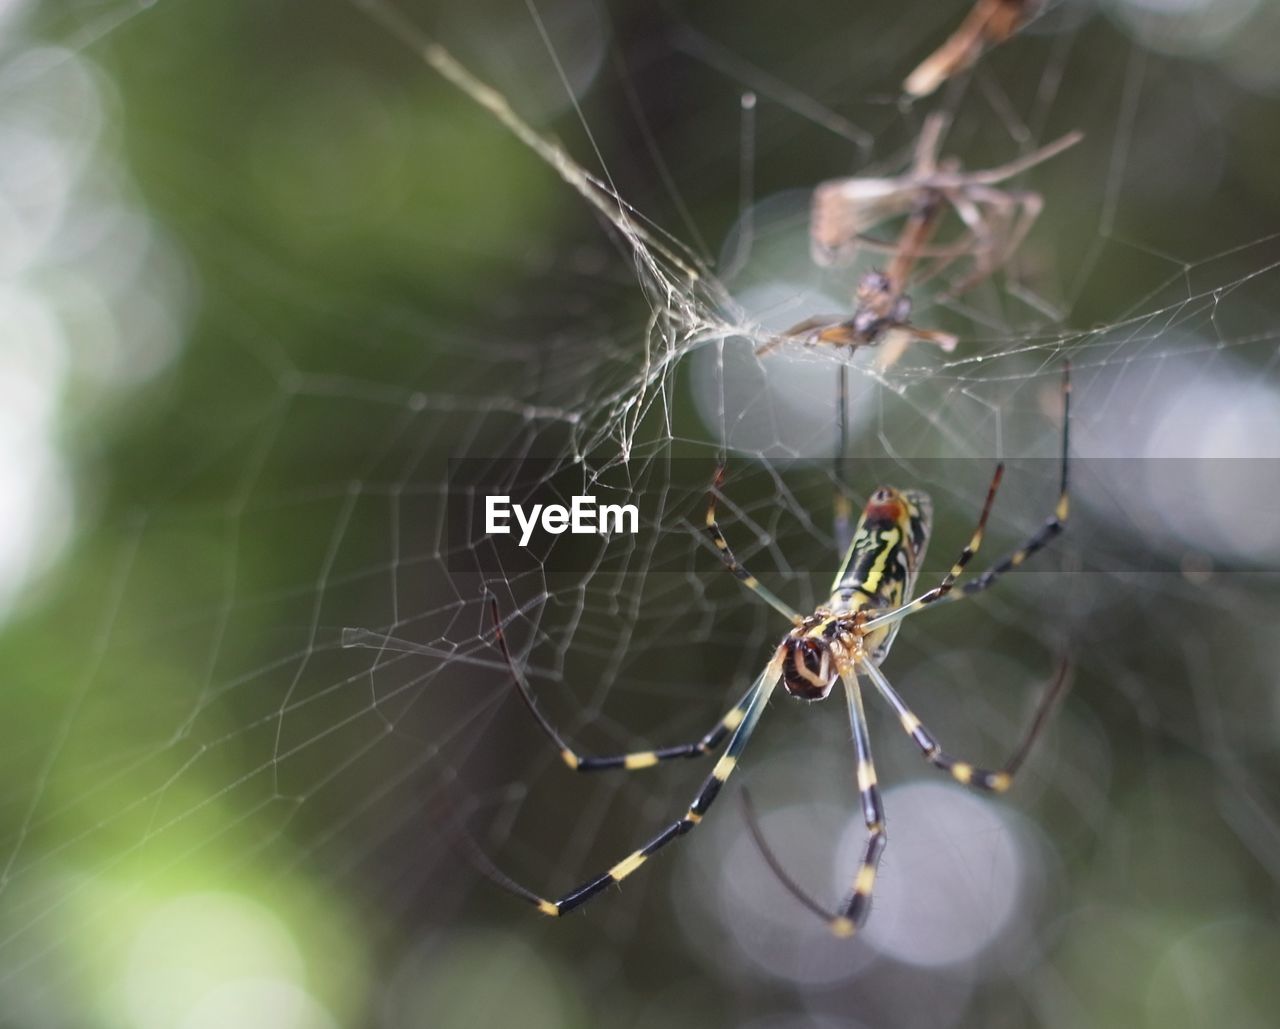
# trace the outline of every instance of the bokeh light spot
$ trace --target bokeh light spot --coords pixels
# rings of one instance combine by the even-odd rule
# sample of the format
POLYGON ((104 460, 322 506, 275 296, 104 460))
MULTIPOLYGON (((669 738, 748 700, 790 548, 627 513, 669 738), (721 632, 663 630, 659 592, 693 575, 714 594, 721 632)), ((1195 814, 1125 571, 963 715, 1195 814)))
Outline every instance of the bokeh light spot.
POLYGON ((145 916, 127 952, 120 988, 130 1024, 140 1029, 205 1028, 213 1012, 237 1013, 236 1020, 221 1024, 276 1029, 307 1029, 322 1024, 302 1017, 315 1007, 303 1002, 304 963, 298 947, 286 926, 267 908, 244 896, 226 891, 186 894, 161 905, 145 916))
MULTIPOLYGON (((935 967, 971 960, 1013 928, 1014 915, 1021 911, 1025 855, 1022 844, 998 802, 944 782, 921 781, 894 787, 884 792, 885 809, 892 812, 886 873, 878 878, 874 914, 865 931, 866 941, 882 953, 912 965, 935 967)), ((867 835, 859 819, 853 821, 842 839, 833 877, 836 886, 848 878, 847 869, 856 867, 867 835)))

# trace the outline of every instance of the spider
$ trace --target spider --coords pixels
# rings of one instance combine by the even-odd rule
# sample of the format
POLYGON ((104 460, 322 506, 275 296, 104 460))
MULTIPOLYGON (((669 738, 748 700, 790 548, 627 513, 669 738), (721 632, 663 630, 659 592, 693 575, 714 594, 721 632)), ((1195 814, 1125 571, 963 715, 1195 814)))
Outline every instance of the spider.
POLYGON ((921 63, 904 81, 903 88, 908 95, 919 98, 931 94, 947 79, 972 66, 987 47, 1004 42, 1031 20, 1042 5, 1036 0, 977 0, 970 13, 950 37, 921 63))
MULTIPOLYGON (((1065 661, 1011 759, 996 771, 951 756, 903 700, 881 670, 903 620, 935 604, 970 597, 991 587, 1009 570, 1021 565, 1062 531, 1068 519, 1069 368, 1064 366, 1062 385, 1064 407, 1059 498, 1053 513, 1022 546, 967 583, 956 585, 963 570, 978 551, 1004 469, 997 464, 977 525, 962 553, 938 585, 912 599, 912 593, 932 530, 932 505, 925 492, 881 486, 870 495, 835 577, 828 602, 804 616, 762 585, 735 557, 716 520, 716 501, 723 479, 723 467, 718 469, 710 491, 705 528, 727 569, 750 591, 790 621, 792 628, 774 649, 765 669, 740 699, 699 741, 605 757, 584 755, 571 746, 536 705, 532 691, 508 649, 496 600, 492 603, 496 637, 522 701, 569 768, 581 774, 609 769, 639 770, 677 759, 693 759, 712 754, 728 737, 727 746, 683 815, 612 867, 553 900, 529 891, 487 864, 486 872, 501 886, 548 916, 563 916, 634 873, 657 851, 698 827, 734 770, 778 682, 792 696, 812 703, 826 698, 838 681, 843 684, 853 735, 862 812, 869 835, 849 896, 835 913, 811 903, 837 937, 851 937, 867 918, 880 858, 887 842, 885 814, 878 789, 862 700, 862 683, 867 682, 894 710, 902 727, 928 762, 966 786, 998 794, 1008 790, 1067 678, 1065 661)), ((785 876, 783 883, 803 897, 785 876)))

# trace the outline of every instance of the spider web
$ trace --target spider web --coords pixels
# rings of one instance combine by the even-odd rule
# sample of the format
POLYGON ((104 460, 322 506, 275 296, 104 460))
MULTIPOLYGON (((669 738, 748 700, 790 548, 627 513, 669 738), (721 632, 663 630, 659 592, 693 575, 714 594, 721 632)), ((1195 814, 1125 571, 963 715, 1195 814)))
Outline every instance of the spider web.
POLYGON ((486 4, 465 15, 392 0, 295 8, 168 2, 15 7, 0 84, 13 163, 5 305, 20 328, 10 423, 21 560, 0 561, 12 607, 0 650, 10 683, 0 696, 0 1023, 42 1025, 443 1025, 668 1023, 707 1025, 1271 1024, 1280 813, 1275 790, 1275 621, 1276 291, 1280 253, 1263 131, 1276 106, 1258 39, 1275 38, 1272 15, 1245 3, 1058 5, 927 103, 902 106, 895 83, 960 20, 964 4, 911 12, 715 4, 637 13, 585 4, 486 4), (1072 658, 1074 687, 1010 796, 988 801, 941 782, 874 702, 869 717, 891 834, 870 924, 839 945, 771 877, 732 794, 746 783, 777 857, 814 896, 836 903, 863 841, 844 712, 776 700, 707 824, 573 917, 551 924, 494 889, 465 860, 464 834, 521 884, 553 897, 614 863, 685 809, 706 768, 573 777, 520 705, 493 634, 492 603, 544 712, 583 753, 609 753, 698 739, 758 674, 785 626, 724 573, 700 531, 713 469, 727 462, 720 517, 738 556, 773 590, 804 612, 823 602, 836 563, 831 496, 845 487, 856 504, 881 480, 928 489, 937 507, 925 583, 944 572, 971 530, 995 458, 1010 464, 978 567, 1027 538, 1055 503, 1062 362, 1072 361, 1073 525, 1050 550, 980 599, 908 620, 884 670, 951 751, 995 766, 1012 747, 1060 653, 1072 658), (817 271, 808 260, 807 196, 819 179, 900 171, 929 109, 951 114, 943 153, 992 168, 1079 127, 1086 141, 1016 181, 1045 196, 1045 212, 1006 273, 952 302, 920 289, 914 320, 961 336, 953 355, 916 344, 888 367, 874 347, 839 356, 793 345, 755 354, 794 321, 846 306, 854 270, 817 271), (459 523, 483 492, 472 477, 517 477, 543 495, 596 491, 639 501, 640 533, 515 552, 459 523), (837 378, 850 381, 846 487, 835 480, 837 378), (68 170, 58 195, 31 153, 68 170))

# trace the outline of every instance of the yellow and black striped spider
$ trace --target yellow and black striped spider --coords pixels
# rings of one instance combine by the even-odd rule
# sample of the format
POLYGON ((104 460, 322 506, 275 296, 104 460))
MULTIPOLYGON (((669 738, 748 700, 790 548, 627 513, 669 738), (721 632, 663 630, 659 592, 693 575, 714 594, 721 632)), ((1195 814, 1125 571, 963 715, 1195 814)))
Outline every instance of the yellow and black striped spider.
POLYGON ((734 556, 716 520, 716 499, 723 475, 718 470, 709 498, 705 527, 726 567, 748 588, 793 624, 750 689, 708 733, 696 742, 612 756, 584 756, 571 747, 536 706, 530 687, 513 660, 501 630, 501 619, 494 601, 497 638, 524 703, 570 769, 579 772, 646 769, 665 761, 709 755, 729 736, 727 747, 683 815, 611 868, 552 901, 526 889, 485 863, 487 872, 502 886, 550 917, 565 914, 636 871, 654 853, 699 825, 736 765, 772 693, 780 681, 791 696, 812 702, 826 698, 838 680, 843 682, 857 759, 857 782, 869 837, 848 897, 834 914, 809 900, 770 859, 785 885, 823 918, 836 936, 852 936, 867 917, 880 857, 887 842, 884 811, 877 785, 860 686, 866 680, 892 708, 926 760, 966 786, 999 794, 1007 790, 1067 679, 1065 662, 1011 759, 999 770, 988 770, 950 756, 902 699, 880 668, 904 619, 934 604, 972 596, 992 586, 1006 572, 1022 564, 1063 530, 1068 517, 1069 366, 1063 371, 1063 419, 1060 492, 1054 512, 1024 545, 969 582, 956 586, 959 576, 979 549, 1004 466, 996 466, 976 528, 954 565, 937 586, 909 600, 932 531, 932 505, 926 493, 880 486, 868 500, 835 578, 828 602, 806 617, 764 587, 734 556))

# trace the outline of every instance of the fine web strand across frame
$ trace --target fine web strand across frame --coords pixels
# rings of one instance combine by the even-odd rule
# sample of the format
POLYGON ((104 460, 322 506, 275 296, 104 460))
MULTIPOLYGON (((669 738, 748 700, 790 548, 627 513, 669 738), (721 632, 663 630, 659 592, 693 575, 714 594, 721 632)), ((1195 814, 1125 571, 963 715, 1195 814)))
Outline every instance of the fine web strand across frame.
MULTIPOLYGON (((63 575, 26 582, 4 638, 9 683, 0 866, 0 985, 6 1009, 33 1022, 106 1018, 83 983, 118 980, 144 1008, 168 974, 145 930, 181 926, 167 952, 216 937, 198 905, 210 892, 301 955, 307 968, 344 968, 357 995, 412 1012, 410 987, 430 980, 409 951, 350 927, 349 914, 451 947, 474 931, 483 889, 459 881, 435 846, 435 792, 450 781, 503 858, 552 886, 594 870, 585 850, 613 838, 605 814, 642 792, 680 804, 654 774, 573 779, 519 706, 477 578, 500 594, 532 651, 519 660, 566 740, 600 742, 600 754, 697 736, 752 680, 768 651, 751 647, 776 614, 720 574, 698 519, 706 482, 679 483, 663 456, 673 444, 713 467, 723 442, 735 479, 725 533, 753 573, 803 610, 830 573, 829 488, 809 489, 831 453, 817 433, 797 441, 772 389, 797 395, 829 424, 832 363, 816 388, 802 386, 806 360, 748 353, 811 308, 785 307, 774 322, 745 300, 744 282, 776 236, 762 205, 741 280, 679 245, 695 238, 653 198, 643 135, 599 130, 633 111, 604 74, 584 115, 604 160, 562 120, 518 139, 544 162, 565 209, 587 212, 602 245, 564 262, 551 221, 538 224, 550 263, 525 265, 515 236, 477 236, 485 211, 466 211, 465 232, 427 233, 386 169, 419 184, 483 171, 468 140, 418 158, 423 123, 396 112, 436 110, 418 86, 437 77, 414 35, 388 31, 372 68, 359 33, 325 42, 323 22, 295 37, 317 76, 291 81, 289 61, 259 62, 251 111, 228 89, 197 98, 136 49, 192 62, 196 84, 237 65, 201 61, 219 33, 193 33, 192 4, 92 5, 96 30, 35 38, 25 17, 5 26, 37 49, 2 84, 7 107, 89 191, 111 198, 124 179, 98 177, 83 140, 117 140, 115 108, 166 115, 131 120, 129 156, 143 172, 123 237, 81 232, 77 203, 49 208, 74 226, 77 246, 107 238, 107 283, 77 262, 75 288, 108 300, 146 237, 189 251, 145 268, 147 291, 180 291, 172 271, 198 276, 200 330, 137 361, 107 358, 156 307, 102 302, 114 319, 91 379, 105 404, 74 402, 100 441, 83 497, 63 575), (592 553, 575 579, 482 568, 482 542, 455 547, 442 524, 448 456, 491 458, 493 441, 574 463, 618 459, 684 534, 681 554, 633 547, 625 580, 612 553, 592 553), (690 413, 692 359, 705 355, 731 375, 739 353, 756 376, 743 392, 713 377, 702 423, 690 413), (520 826, 563 810, 555 774, 584 791, 555 845, 520 826), (341 625, 376 626, 423 649, 340 648, 341 625), (661 712, 638 740, 609 719, 632 699, 661 712), (725 672, 720 679, 638 659, 662 647, 725 672), (469 277, 442 307, 433 251, 469 277), (136 410, 143 431, 122 437, 97 421, 100 411, 136 410), (292 169, 337 167, 342 198, 292 169), (583 685, 560 673, 570 652, 601 672, 583 685), (531 738, 530 754, 493 755, 508 730, 531 738), (563 317, 526 316, 527 284, 563 317), (328 164, 338 137, 369 164, 328 164), (252 179, 218 157, 226 147, 251 156, 252 179), (766 425, 750 446, 717 426, 766 425), (395 227, 372 265, 357 246, 395 227), (118 979, 114 954, 137 959, 138 978, 118 979), (228 173, 228 195, 197 172, 216 165, 228 173), (349 209, 359 209, 357 238, 337 230, 349 209), (522 319, 496 324, 491 316, 509 300, 522 319), (814 464, 759 471, 778 455, 814 464), (48 138, 93 121, 93 135, 48 138), (194 130, 169 137, 169 116, 194 130)), ((1083 95, 1075 33, 1010 43, 1058 62, 1032 77, 987 61, 945 96, 993 161, 1035 148, 1086 117, 1088 135, 1021 253, 1063 320, 1031 321, 996 280, 964 296, 964 344, 949 356, 919 347, 886 373, 851 364, 849 496, 865 496, 860 446, 870 439, 904 469, 934 444, 987 461, 976 482, 943 473, 931 492, 972 504, 990 463, 1051 405, 1063 356, 1077 368, 1075 525, 1093 528, 1089 560, 1129 523, 1097 515, 1110 497, 1132 506, 1146 528, 1047 603, 1088 640, 1056 775, 1035 818, 1067 864, 1044 863, 1056 910, 1028 908, 1025 939, 1043 942, 1043 924, 1066 926, 1051 972, 1087 1005, 1115 985, 1088 962, 1090 920, 1115 886, 1159 871, 1174 878, 1168 896, 1108 912, 1111 938, 1140 938, 1149 924, 1198 925, 1267 954, 1273 930, 1202 890, 1218 878, 1247 885, 1231 898, 1256 911, 1279 878, 1276 807, 1266 789, 1271 638, 1277 616, 1265 520, 1223 515, 1214 483, 1160 494, 1152 455, 1188 460, 1200 472, 1259 454, 1275 409, 1277 251, 1256 200, 1222 197, 1217 176, 1237 176, 1262 92, 1242 102, 1209 53, 1196 61, 1199 94, 1120 20, 1086 55, 1096 68, 1083 95), (1123 854, 1093 845, 1118 818, 1143 827, 1123 854), (1145 475, 1099 483, 1104 458, 1138 455, 1145 475), (1193 154, 1156 128, 1170 109, 1196 128, 1193 154), (1171 846, 1207 855, 1192 881, 1162 860, 1171 846), (1207 811, 1222 822, 1213 840, 1193 834, 1207 811)), ((801 188, 906 151, 919 113, 866 105, 858 70, 815 59, 847 42, 833 35, 788 45, 806 64, 737 37, 729 64, 698 48, 679 24, 657 47, 726 87, 653 141, 706 240, 723 231, 704 194, 737 192, 739 94, 756 91, 758 184, 801 188), (856 143, 831 108, 876 130, 856 143), (699 163, 683 160, 681 138, 698 140, 699 163)), ((631 875, 625 896, 592 908, 593 941, 621 966, 661 947, 700 970, 706 997, 731 998, 736 984, 805 975, 756 962, 743 912, 721 905, 717 880, 681 900, 691 917, 636 923, 635 911, 665 907, 668 868, 677 891, 689 867, 673 847, 662 876, 631 875)), ((932 979, 930 1003, 961 1015, 973 995, 1016 1020, 1038 996, 1032 975, 983 980, 984 962, 959 963, 932 979)), ((49 400, 50 426, 67 416, 56 333, 38 347, 5 350, 9 382, 49 400)), ((987 703, 988 651, 946 649, 965 709, 939 721, 923 693, 919 705, 941 737, 987 703)), ((6 411, 39 429, 11 453, 57 473, 78 474, 74 438, 46 431, 43 402, 6 411)), ((999 513, 1022 540, 1052 500, 1053 473, 1026 483, 1011 468, 999 513)), ((623 1011, 627 997, 598 965, 565 964, 549 944, 536 965, 547 983, 583 983, 623 1011)), ((285 978, 318 1025, 378 1018, 345 1008, 326 977, 285 978)), ((1003 639, 1048 631, 998 586, 972 614, 1003 639)), ((1206 986, 1231 949, 1190 931, 1169 944, 1206 986)), ((236 35, 272 48, 299 16, 258 7, 236 35)), ((943 617, 909 619, 923 658, 947 646, 943 617)), ((44 306, 47 267, 22 263, 20 296, 44 306)), ((517 87, 508 104, 475 108, 495 131, 528 100, 517 87)), ((847 778, 805 785, 805 797, 851 801, 847 778)), ((911 996, 877 996, 902 1024, 921 1024, 911 996)), ((915 703, 908 650, 885 668, 915 703)), ((1240 1018, 1238 992, 1213 996, 1224 1023, 1240 1018)), ((905 71, 914 55, 885 37, 886 62, 905 71)), ((757 734, 752 754, 768 759, 780 735, 757 734)), ((480 74, 449 80, 483 96, 480 74)), ((643 69, 629 80, 647 106, 643 69)))

